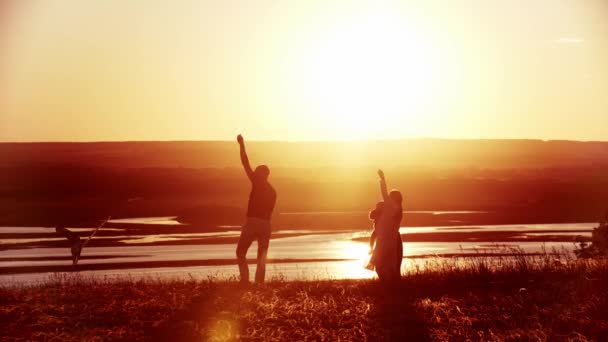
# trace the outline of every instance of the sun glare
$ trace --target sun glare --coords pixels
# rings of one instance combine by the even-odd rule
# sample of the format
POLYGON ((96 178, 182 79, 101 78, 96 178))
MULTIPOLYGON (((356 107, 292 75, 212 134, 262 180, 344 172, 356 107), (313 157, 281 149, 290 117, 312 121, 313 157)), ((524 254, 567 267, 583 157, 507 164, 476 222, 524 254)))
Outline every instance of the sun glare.
POLYGON ((354 259, 358 261, 362 265, 369 257, 368 251, 369 251, 367 244, 356 242, 349 242, 344 245, 343 250, 344 257, 350 259, 354 259))
POLYGON ((320 120, 341 138, 352 138, 356 139, 373 138, 385 134, 406 121, 422 120, 420 114, 433 95, 438 79, 438 58, 433 46, 401 15, 384 10, 357 16, 336 22, 324 31, 318 32, 318 38, 309 46, 302 70, 302 89, 318 115, 316 119, 320 120))
POLYGON ((359 279, 370 278, 374 274, 364 267, 369 261, 370 256, 368 253, 369 249, 367 245, 363 243, 349 241, 345 241, 342 250, 344 258, 353 260, 342 263, 340 272, 345 276, 352 279, 359 279))

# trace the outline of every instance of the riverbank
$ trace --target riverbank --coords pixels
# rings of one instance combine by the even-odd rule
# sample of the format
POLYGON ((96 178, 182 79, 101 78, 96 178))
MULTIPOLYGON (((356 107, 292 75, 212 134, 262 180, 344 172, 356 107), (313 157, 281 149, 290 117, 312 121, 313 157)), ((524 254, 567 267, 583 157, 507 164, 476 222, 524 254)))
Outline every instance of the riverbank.
POLYGON ((534 257, 522 256, 516 258, 494 259, 479 259, 474 263, 461 264, 448 260, 438 261, 431 267, 410 271, 400 283, 390 287, 368 280, 312 281, 289 282, 277 278, 261 286, 240 287, 235 281, 159 280, 102 280, 73 276, 35 285, 0 288, 0 318, 2 335, 7 339, 114 340, 170 340, 177 341, 208 340, 298 340, 306 338, 316 340, 466 340, 540 340, 563 341, 607 340, 608 329, 608 261, 580 261, 552 256, 534 257))

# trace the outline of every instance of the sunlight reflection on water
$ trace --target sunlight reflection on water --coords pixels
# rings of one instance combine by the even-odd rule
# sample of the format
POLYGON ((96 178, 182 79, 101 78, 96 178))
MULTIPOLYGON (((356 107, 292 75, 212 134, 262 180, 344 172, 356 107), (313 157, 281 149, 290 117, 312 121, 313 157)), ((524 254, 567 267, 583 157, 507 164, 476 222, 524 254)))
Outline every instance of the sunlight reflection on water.
MULTIPOLYGON (((203 279, 210 276, 225 279, 238 276, 238 269, 234 264, 235 242, 219 242, 203 244, 199 240, 197 244, 153 245, 100 247, 88 247, 83 250, 83 258, 79 264, 85 266, 103 264, 110 269, 94 271, 81 271, 76 274, 91 275, 98 277, 116 276, 179 278, 192 276, 203 279), (181 266, 147 268, 111 269, 113 265, 135 262, 140 263, 165 261, 179 262, 181 266), (207 261, 220 260, 214 266, 186 266, 189 260, 207 261)), ((368 256, 368 241, 352 241, 352 238, 369 237, 369 231, 341 232, 323 231, 279 231, 271 241, 269 257, 277 262, 268 265, 268 276, 289 279, 316 279, 373 278, 375 273, 363 268, 364 261, 368 256), (284 236, 280 234, 301 234, 284 236)), ((520 248, 532 253, 553 248, 565 248, 572 250, 574 244, 561 242, 453 242, 408 242, 406 234, 423 233, 497 231, 526 231, 529 236, 543 235, 550 229, 552 235, 589 235, 595 223, 574 223, 570 224, 491 225, 401 228, 404 238, 404 253, 403 272, 425 267, 430 259, 409 259, 413 257, 432 257, 437 254, 482 253, 497 253, 520 248)), ((33 247, 0 251, 0 267, 62 266, 70 264, 68 248, 33 247)), ((99 236, 94 239, 124 238, 124 243, 147 243, 211 238, 236 237, 240 232, 236 230, 224 232, 139 235, 99 236)), ((29 282, 47 278, 50 272, 12 275, 0 275, 0 282, 29 282)), ((32 227, 0 227, 0 233, 37 233, 48 232, 50 228, 32 227)), ((51 240, 46 238, 3 239, 0 243, 51 240)), ((169 222, 171 218, 144 219, 147 223, 169 222)), ((254 244, 247 255, 254 259, 258 247, 254 244)), ((131 222, 141 223, 141 219, 130 219, 131 222)))

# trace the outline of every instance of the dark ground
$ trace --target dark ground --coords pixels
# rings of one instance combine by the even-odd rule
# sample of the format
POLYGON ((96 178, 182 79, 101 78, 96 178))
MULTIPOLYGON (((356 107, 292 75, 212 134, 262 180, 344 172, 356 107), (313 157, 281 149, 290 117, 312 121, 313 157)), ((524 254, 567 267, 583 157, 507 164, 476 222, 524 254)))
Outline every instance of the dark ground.
POLYGON ((447 264, 432 271, 409 274, 399 284, 387 286, 374 281, 333 281, 287 282, 276 280, 265 285, 244 288, 233 282, 224 283, 192 281, 129 281, 107 282, 74 278, 28 287, 0 289, 0 335, 3 341, 23 340, 119 340, 224 341, 237 340, 292 341, 296 340, 441 341, 605 341, 608 337, 608 269, 605 262, 571 262, 557 265, 546 259, 541 265, 531 266, 523 256, 517 264, 492 271, 489 264, 479 263, 468 268, 455 268, 447 264))

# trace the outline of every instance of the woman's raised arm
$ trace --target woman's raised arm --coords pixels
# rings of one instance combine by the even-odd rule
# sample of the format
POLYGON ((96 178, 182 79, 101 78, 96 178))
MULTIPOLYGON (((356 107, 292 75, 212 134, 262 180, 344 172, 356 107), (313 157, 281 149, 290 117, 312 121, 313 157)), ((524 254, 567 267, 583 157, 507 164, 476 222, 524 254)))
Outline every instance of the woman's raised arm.
POLYGON ((380 188, 383 200, 387 201, 388 199, 388 195, 387 186, 384 173, 380 168, 378 171, 378 174, 380 178, 380 188))

